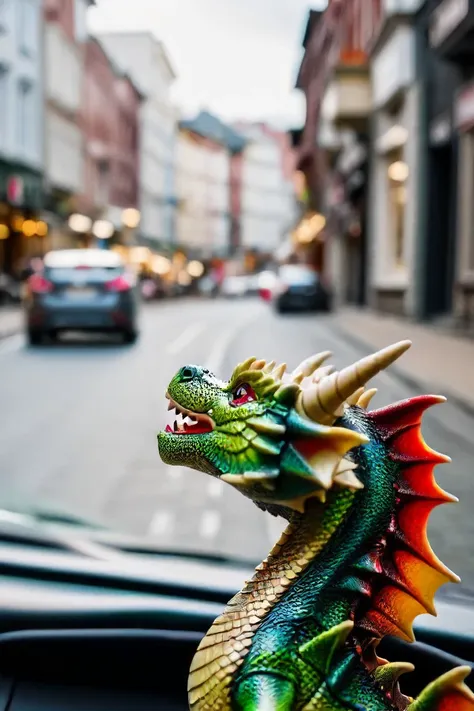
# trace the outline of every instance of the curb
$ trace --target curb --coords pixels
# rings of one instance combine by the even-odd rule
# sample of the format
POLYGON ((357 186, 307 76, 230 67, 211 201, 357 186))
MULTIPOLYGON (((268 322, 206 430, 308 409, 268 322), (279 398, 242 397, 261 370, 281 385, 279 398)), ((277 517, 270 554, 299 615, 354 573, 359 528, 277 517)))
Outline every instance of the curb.
POLYGON ((15 335, 16 335, 21 332, 21 328, 16 328, 11 330, 5 331, 0 331, 0 342, 15 335))
MULTIPOLYGON (((431 383, 409 373, 404 369, 396 365, 391 365, 390 370, 391 374, 407 386, 415 390, 419 394, 423 394, 427 392, 433 392, 443 394, 452 403, 469 416, 474 417, 474 402, 468 400, 463 398, 456 393, 454 393, 444 386, 435 383, 431 383)), ((332 328, 343 338, 354 347, 358 349, 363 355, 367 355, 374 350, 374 346, 363 339, 347 331, 341 326, 337 324, 332 324, 332 328)))

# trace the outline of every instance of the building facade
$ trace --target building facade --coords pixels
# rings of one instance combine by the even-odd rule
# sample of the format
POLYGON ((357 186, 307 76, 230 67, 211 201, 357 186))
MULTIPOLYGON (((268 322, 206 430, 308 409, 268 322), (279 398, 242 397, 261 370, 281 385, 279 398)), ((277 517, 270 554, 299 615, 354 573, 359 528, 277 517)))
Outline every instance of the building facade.
POLYGON ((140 205, 141 217, 140 232, 142 237, 152 245, 161 244, 169 246, 174 242, 174 230, 176 206, 176 198, 174 190, 174 172, 177 131, 177 112, 171 101, 170 92, 176 76, 164 45, 151 34, 145 32, 100 34, 100 40, 108 53, 121 70, 128 73, 135 84, 146 97, 141 106, 140 115, 140 205))
POLYGON ((79 208, 86 216, 90 215, 93 221, 100 221, 100 237, 129 240, 131 236, 129 230, 137 228, 137 220, 124 220, 125 210, 134 211, 134 217, 139 215, 139 202, 140 159, 139 150, 140 108, 143 96, 128 76, 121 71, 111 60, 100 42, 91 37, 85 47, 85 71, 83 93, 82 113, 86 144, 85 167, 85 189, 79 208))
POLYGON ((224 146, 187 128, 182 123, 178 138, 177 155, 177 170, 176 183, 179 205, 177 220, 177 243, 192 255, 204 259, 209 259, 218 254, 224 255, 227 247, 230 231, 230 190, 229 186, 230 166, 230 158, 224 146))
POLYGON ((77 198, 83 194, 85 185, 85 138, 83 133, 81 112, 84 75, 84 49, 88 37, 86 13, 91 0, 45 0, 44 7, 45 105, 45 182, 46 196, 45 201, 50 223, 50 247, 57 248, 74 243, 74 238, 67 226, 67 216, 77 211, 77 198))
POLYGON ((422 265, 418 236, 422 219, 421 195, 423 188, 423 91, 419 79, 419 45, 417 14, 423 4, 420 0, 331 0, 323 14, 310 14, 304 41, 305 52, 296 85, 306 93, 307 114, 299 149, 299 166, 307 176, 313 207, 325 215, 324 251, 321 269, 333 287, 336 304, 349 303, 370 306, 380 311, 417 318, 421 307, 420 272, 422 265))
POLYGON ((0 49, 0 271, 12 276, 18 276, 26 258, 44 251, 47 228, 41 218, 43 205, 44 137, 43 83, 44 79, 43 52, 43 26, 42 3, 38 0, 6 0, 0 4, 0 29, 2 36, 0 49))
POLYGON ((454 112, 457 95, 463 83, 463 77, 461 67, 450 61, 437 51, 438 42, 443 40, 444 6, 437 0, 429 0, 422 4, 417 15, 419 75, 422 105, 422 115, 420 119, 420 134, 422 145, 420 169, 424 179, 420 187, 420 215, 418 235, 421 267, 419 271, 419 289, 420 317, 431 320, 450 320, 454 304, 457 242, 458 162, 460 132, 455 127, 454 112))
POLYGON ((438 260, 433 253, 435 247, 426 242, 424 253, 431 278, 425 281, 425 305, 428 316, 453 311, 457 323, 470 330, 474 328, 474 237, 473 233, 474 215, 473 197, 474 193, 474 8, 471 2, 431 1, 427 3, 419 21, 423 23, 428 70, 437 77, 437 89, 433 95, 430 110, 429 141, 429 172, 437 202, 428 209, 426 220, 439 254, 438 260), (435 294, 434 279, 440 280, 441 294, 435 294))
POLYGON ((176 185, 179 204, 177 220, 177 243, 203 259, 209 259, 213 257, 227 258, 235 254, 241 244, 241 221, 240 217, 242 164, 239 157, 245 145, 245 140, 239 133, 208 112, 203 111, 193 120, 181 121, 178 139, 176 185))
POLYGON ((305 127, 294 135, 298 148, 298 167, 305 183, 306 207, 323 212, 325 222, 323 258, 318 265, 336 287, 336 304, 349 302, 417 320, 443 321, 474 330, 474 240, 473 236, 474 136, 474 7, 465 0, 330 0, 324 13, 310 13, 303 44, 305 51, 296 85, 305 93, 307 107, 305 127))
POLYGON ((287 137, 262 124, 247 125, 240 123, 235 127, 244 137, 247 142, 242 154, 241 221, 241 246, 243 250, 258 254, 271 256, 290 232, 294 224, 296 215, 296 201, 292 176, 292 168, 287 163, 291 148, 286 143, 287 137))
POLYGON ((400 0, 394 3, 383 0, 380 9, 380 19, 371 44, 372 116, 372 156, 370 194, 369 290, 368 299, 370 305, 380 311, 413 317, 417 316, 419 307, 418 278, 420 268, 418 246, 421 165, 420 161, 422 133, 420 129, 421 113, 421 88, 418 79, 416 13, 420 5, 419 0, 400 0))
POLYGON ((325 174, 323 182, 321 206, 327 221, 325 248, 325 275, 332 288, 335 305, 347 303, 362 305, 366 304, 367 276, 369 142, 372 106, 372 90, 367 49, 378 21, 380 3, 373 0, 348 0, 339 10, 337 25, 330 30, 331 48, 326 59, 324 91, 321 103, 318 138, 325 174))
POLYGON ((331 155, 339 148, 339 135, 333 125, 322 117, 322 104, 326 85, 334 55, 333 45, 337 36, 342 8, 342 4, 336 0, 331 0, 325 11, 310 10, 302 41, 303 55, 296 82, 295 88, 304 94, 306 108, 303 129, 292 131, 293 144, 295 148, 300 200, 300 217, 287 249, 283 250, 286 259, 293 259, 306 262, 319 272, 326 274, 333 271, 326 239, 326 219, 321 216, 327 202, 328 180, 331 155), (314 222, 315 228, 310 227, 314 222))

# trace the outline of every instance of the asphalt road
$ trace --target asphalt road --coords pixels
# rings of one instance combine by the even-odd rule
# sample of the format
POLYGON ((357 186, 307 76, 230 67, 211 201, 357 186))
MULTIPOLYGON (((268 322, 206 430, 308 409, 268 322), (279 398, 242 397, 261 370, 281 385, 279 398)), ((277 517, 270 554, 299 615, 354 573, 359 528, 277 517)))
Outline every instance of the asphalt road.
MULTIPOLYGON (((285 523, 264 514, 237 492, 205 475, 163 465, 157 451, 156 434, 166 421, 165 387, 178 368, 187 363, 203 363, 223 377, 228 376, 236 363, 251 355, 286 362, 292 368, 310 354, 327 349, 334 352, 333 364, 338 368, 364 355, 335 330, 330 316, 276 316, 259 301, 232 302, 196 300, 165 303, 142 308, 142 336, 135 346, 124 346, 106 339, 73 339, 38 349, 29 349, 20 335, 0 341, 0 399, 2 415, 0 430, 0 507, 18 511, 29 507, 66 512, 125 532, 153 537, 161 548, 196 550, 255 559, 264 557, 285 523)), ((474 501, 474 421, 451 404, 436 407, 426 418, 425 437, 430 445, 454 458, 451 466, 437 467, 438 482, 461 499, 461 504, 442 506, 431 516, 430 537, 434 549, 444 562, 464 578, 461 586, 448 586, 457 591, 474 589, 474 517, 471 512, 474 501)), ((393 376, 384 374, 374 382, 380 389, 373 404, 383 405, 415 394, 393 376)))

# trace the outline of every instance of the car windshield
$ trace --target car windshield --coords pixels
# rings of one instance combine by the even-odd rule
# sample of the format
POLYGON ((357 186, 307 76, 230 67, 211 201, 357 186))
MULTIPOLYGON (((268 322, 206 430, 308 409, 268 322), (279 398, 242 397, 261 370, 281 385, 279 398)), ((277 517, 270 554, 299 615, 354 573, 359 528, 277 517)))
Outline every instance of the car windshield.
POLYGON ((462 577, 461 588, 473 589, 474 502, 474 113, 471 42, 462 40, 467 18, 448 36, 427 42, 428 3, 404 3, 408 12, 387 14, 379 0, 307 3, 302 0, 17 0, 0 4, 0 523, 22 521, 68 526, 92 536, 93 527, 141 540, 160 551, 263 560, 288 522, 279 514, 305 511, 307 494, 316 479, 318 501, 330 484, 356 489, 362 518, 367 494, 398 509, 366 524, 360 557, 384 546, 369 536, 385 527, 388 550, 398 541, 428 557, 423 527, 399 531, 397 520, 411 521, 444 497, 431 481, 432 450, 421 465, 417 413, 406 415, 397 453, 390 415, 376 432, 359 411, 384 407, 428 392, 447 397, 447 404, 431 408, 423 420, 423 436, 430 447, 453 458, 452 465, 436 467, 434 478, 461 502, 434 510, 429 526, 430 543, 442 562, 462 577), (361 449, 335 464, 340 449, 307 444, 305 425, 295 434, 290 404, 302 418, 313 419, 321 438, 334 423, 369 428, 378 453, 390 449, 379 471, 393 476, 388 497, 365 486, 364 465, 352 472, 361 449), (351 393, 346 368, 361 379, 359 359, 407 338, 412 349, 388 369, 351 393), (305 359, 327 352, 334 354, 313 372, 305 359), (287 509, 277 497, 295 493, 287 509), (302 394, 309 389, 314 399, 306 406, 302 394))

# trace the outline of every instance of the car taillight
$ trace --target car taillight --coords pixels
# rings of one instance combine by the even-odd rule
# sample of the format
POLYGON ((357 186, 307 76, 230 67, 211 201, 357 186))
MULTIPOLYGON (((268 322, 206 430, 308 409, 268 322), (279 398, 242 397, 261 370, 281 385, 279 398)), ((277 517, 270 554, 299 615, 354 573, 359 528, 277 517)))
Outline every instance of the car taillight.
POLYGON ((125 276, 121 275, 110 281, 105 284, 106 290, 116 292, 122 292, 130 290, 132 288, 132 284, 130 282, 125 276))
POLYGON ((29 278, 28 283, 29 290, 33 293, 40 294, 49 293, 54 290, 54 284, 41 275, 35 274, 29 278))
POLYGON ((272 299, 272 290, 269 288, 265 287, 259 289, 259 294, 261 298, 265 301, 270 302, 272 299))

